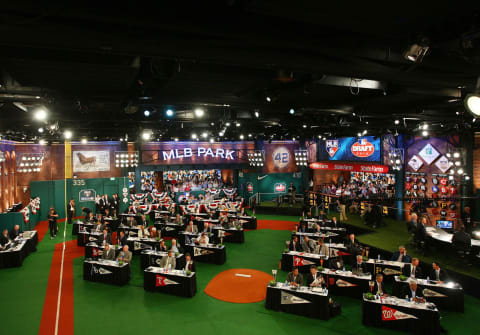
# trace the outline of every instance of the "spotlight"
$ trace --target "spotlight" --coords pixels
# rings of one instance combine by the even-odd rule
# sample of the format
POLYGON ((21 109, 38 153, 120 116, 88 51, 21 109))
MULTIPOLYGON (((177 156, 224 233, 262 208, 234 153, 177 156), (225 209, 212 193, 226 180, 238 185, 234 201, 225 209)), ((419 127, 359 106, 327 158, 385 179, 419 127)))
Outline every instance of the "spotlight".
POLYGON ((219 132, 219 136, 222 137, 224 136, 224 132, 219 132))
POLYGON ((271 102, 272 100, 270 96, 266 96, 266 100, 267 102, 271 102))
POLYGON ((470 180, 470 176, 465 176, 465 180, 468 180, 466 181, 470 180))
POLYGON ((295 111, 292 107, 289 111, 290 114, 293 115, 295 114, 295 111))
POLYGON ((248 134, 248 137, 252 137, 252 134, 248 134))
POLYGON ((206 132, 204 132, 200 135, 204 138, 207 138, 208 137, 208 133, 206 132))
POLYGON ((254 116, 255 114, 256 119, 257 118, 260 116, 259 112, 255 111, 254 116))
POLYGON ((464 170, 463 172, 463 168, 462 170, 461 168, 457 170, 458 175, 459 174, 463 174, 464 170))
POLYGON ((399 121, 398 119, 394 121, 395 125, 398 125, 400 123, 400 119, 399 121))
POLYGON ((57 125, 54 124, 50 125, 50 129, 53 130, 57 129, 56 128, 56 126, 57 125))
POLYGON ((178 142, 179 139, 178 138, 174 138, 174 141, 177 142, 178 142))
POLYGON ((210 138, 209 142, 212 143, 214 143, 214 138, 210 138))
POLYGON ((144 112, 144 116, 147 117, 151 116, 150 115, 150 111, 149 110, 145 110, 144 112))
POLYGON ((240 140, 243 140, 244 139, 244 135, 242 134, 239 136, 240 140))
POLYGON ((82 144, 87 144, 88 140, 86 138, 82 138, 81 141, 82 144))
POLYGON ((34 112, 34 118, 37 120, 42 121, 46 119, 47 115, 47 111, 43 108, 37 108, 34 112))
POLYGON ((151 136, 151 132, 149 131, 144 131, 142 134, 142 139, 146 141, 150 140, 151 136))
POLYGON ((428 131, 424 130, 423 132, 422 130, 422 136, 426 137, 427 135, 428 137, 428 131))
POLYGON ((225 126, 226 124, 226 127, 229 127, 231 125, 230 122, 226 122, 225 126))
POLYGON ((41 140, 40 138, 39 143, 40 145, 44 145, 48 143, 44 140, 42 138, 41 140))
POLYGON ((167 109, 165 113, 167 117, 172 117, 174 115, 174 111, 171 109, 167 109))
POLYGON ((305 124, 303 124, 303 128, 307 128, 307 125, 305 124))
POLYGON ((71 139, 73 134, 72 133, 70 130, 66 130, 64 133, 65 140, 66 139, 71 139))
POLYGON ((43 133, 44 132, 44 128, 40 127, 38 130, 39 133, 43 133))
POLYGON ((363 135, 367 134, 367 130, 365 129, 362 133, 363 135))
POLYGON ((192 133, 191 136, 192 139, 197 139, 197 135, 194 133, 192 133))
POLYGON ((428 128, 428 124, 424 124, 422 127, 423 130, 427 130, 428 128))
POLYGON ((468 94, 465 99, 464 102, 465 108, 472 114, 477 117, 480 116, 480 94, 468 94))
POLYGON ((236 124, 236 127, 240 127, 241 125, 238 121, 236 124))
POLYGON ((360 133, 361 132, 357 133, 357 137, 361 137, 363 135, 360 133))
POLYGON ((456 151, 453 155, 454 158, 459 158, 460 156, 461 155, 457 152, 456 151))
POLYGON ((195 116, 199 118, 203 117, 205 113, 205 111, 201 108, 196 108, 194 112, 195 116))
POLYGON ((428 40, 424 38, 417 44, 418 43, 413 44, 406 49, 403 54, 403 57, 407 60, 414 62, 420 63, 423 59, 423 58, 427 53, 429 49, 428 42, 428 40))

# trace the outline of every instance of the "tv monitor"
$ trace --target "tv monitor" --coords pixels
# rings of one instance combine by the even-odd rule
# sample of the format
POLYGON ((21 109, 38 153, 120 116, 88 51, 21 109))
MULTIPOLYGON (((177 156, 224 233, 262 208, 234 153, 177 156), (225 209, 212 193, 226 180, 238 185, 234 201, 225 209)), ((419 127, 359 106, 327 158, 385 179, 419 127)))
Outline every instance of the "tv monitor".
POLYGON ((449 220, 437 220, 436 223, 437 227, 443 229, 453 229, 453 221, 449 220))

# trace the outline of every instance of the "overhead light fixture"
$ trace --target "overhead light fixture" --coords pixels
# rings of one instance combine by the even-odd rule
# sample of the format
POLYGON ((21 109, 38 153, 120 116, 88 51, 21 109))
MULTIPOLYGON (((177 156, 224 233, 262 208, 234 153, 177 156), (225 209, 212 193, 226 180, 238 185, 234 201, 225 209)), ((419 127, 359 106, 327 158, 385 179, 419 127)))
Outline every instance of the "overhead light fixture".
POLYGON ((422 130, 422 136, 427 137, 428 135, 428 131, 424 130, 423 132, 422 130))
POLYGON ((465 97, 464 104, 465 108, 472 114, 476 117, 480 117, 480 94, 469 94, 465 97))
POLYGON ((230 122, 226 122, 225 126, 226 124, 226 127, 229 127, 231 125, 230 122))
POLYGON ((420 63, 429 50, 428 41, 425 37, 422 40, 417 43, 415 43, 411 45, 404 51, 403 56, 405 59, 410 61, 420 63))
POLYGON ((203 117, 205 113, 204 109, 202 108, 196 108, 194 111, 195 116, 199 118, 203 117))
POLYGON ((174 141, 177 142, 178 142, 179 139, 178 138, 174 138, 174 141))
POLYGON ((210 138, 209 142, 212 143, 214 143, 214 138, 210 138))
POLYGON ((428 124, 424 124, 422 127, 423 130, 427 130, 428 128, 428 124))
POLYGON ((149 117, 150 115, 150 111, 148 110, 144 110, 144 115, 145 117, 149 117))
POLYGON ((367 130, 366 129, 361 133, 364 135, 368 134, 367 133, 367 130))
POLYGON ((295 157, 296 165, 299 166, 307 166, 308 162, 308 150, 295 150, 295 157))
POLYGON ((266 100, 267 102, 271 102, 272 100, 270 96, 266 96, 266 100))
POLYGON ((255 150, 252 152, 247 154, 248 161, 250 166, 257 167, 262 167, 264 166, 265 156, 265 152, 262 150, 255 150))
POLYGON ((204 138, 207 138, 208 137, 208 133, 206 132, 204 132, 200 135, 204 138))
POLYGON ((239 136, 240 140, 243 140, 244 139, 244 135, 242 134, 239 136))
POLYGON ((290 114, 293 115, 295 114, 295 111, 292 107, 289 111, 290 114))
POLYGON ((34 172, 40 172, 40 169, 43 163, 44 153, 19 153, 16 159, 16 166, 18 167, 17 172, 21 173, 34 172))
POLYGON ((303 124, 303 128, 307 128, 307 125, 305 124, 303 124))
POLYGON ((65 139, 71 139, 73 135, 73 134, 70 130, 66 130, 65 129, 64 134, 65 139))
POLYGON ((255 111, 254 114, 257 119, 260 115, 258 111, 255 111))
POLYGON ((241 125, 238 121, 236 124, 236 127, 240 127, 241 125))
POLYGON ((43 121, 47 118, 47 110, 46 112, 45 108, 39 107, 34 112, 34 117, 36 120, 43 121))
POLYGON ((40 139, 39 142, 40 145, 46 145, 47 144, 46 140, 42 139, 40 139))
POLYGON ((219 132, 219 136, 222 137, 224 136, 224 132, 219 132))
POLYGON ((192 133, 191 136, 192 139, 197 139, 197 137, 196 133, 192 133))
POLYGON ((398 119, 394 121, 395 125, 398 125, 400 123, 400 119, 399 121, 398 119))
POLYGON ((150 140, 152 133, 152 131, 150 130, 145 130, 142 134, 142 139, 146 141, 150 140))
POLYGON ((115 151, 115 166, 118 168, 128 168, 137 167, 139 162, 139 152, 137 151, 115 151))
POLYGON ((171 109, 167 109, 165 113, 167 117, 172 117, 174 115, 174 111, 171 109))
POLYGON ((82 144, 87 144, 88 140, 86 138, 82 138, 81 141, 82 144))
POLYGON ((44 131, 44 129, 45 128, 42 127, 38 128, 38 132, 41 133, 45 132, 44 131))

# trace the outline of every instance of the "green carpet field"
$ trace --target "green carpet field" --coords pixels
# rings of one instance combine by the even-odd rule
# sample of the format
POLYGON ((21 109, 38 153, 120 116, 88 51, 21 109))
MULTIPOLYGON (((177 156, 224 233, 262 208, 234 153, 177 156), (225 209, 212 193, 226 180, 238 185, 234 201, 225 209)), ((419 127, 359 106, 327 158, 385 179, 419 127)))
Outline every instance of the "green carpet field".
MULTIPOLYGON (((249 268, 263 271, 270 274, 272 269, 277 269, 286 240, 290 238, 290 231, 264 229, 245 232, 245 244, 227 244, 227 261, 223 266, 197 263, 197 294, 192 298, 185 298, 143 291, 143 274, 140 268, 140 259, 135 255, 132 265, 132 278, 129 284, 123 287, 112 286, 83 280, 83 257, 74 260, 74 334, 98 334, 102 333, 123 334, 144 334, 164 332, 171 332, 179 334, 278 334, 305 333, 336 334, 400 334, 383 329, 364 327, 361 322, 361 302, 356 299, 340 297, 332 297, 342 304, 342 314, 327 321, 323 321, 267 310, 264 306, 264 301, 250 304, 238 304, 219 301, 202 292, 210 280, 223 271, 234 268, 249 268)), ((4 304, 0 318, 2 326, 0 334, 38 334, 54 243, 61 240, 51 241, 47 236, 38 246, 38 251, 27 258, 21 268, 0 270, 0 281, 3 287, 2 300, 4 304)), ((479 299, 465 296, 465 314, 449 312, 442 312, 441 325, 452 334, 478 334, 476 318, 480 313, 479 299)), ((283 217, 267 215, 256 215, 261 220, 286 220, 297 221, 298 217, 283 217)), ((283 282, 287 273, 278 270, 278 280, 283 282)), ((371 234, 367 234, 360 238, 362 242, 371 234)), ((71 232, 67 232, 67 239, 72 239, 71 232)))

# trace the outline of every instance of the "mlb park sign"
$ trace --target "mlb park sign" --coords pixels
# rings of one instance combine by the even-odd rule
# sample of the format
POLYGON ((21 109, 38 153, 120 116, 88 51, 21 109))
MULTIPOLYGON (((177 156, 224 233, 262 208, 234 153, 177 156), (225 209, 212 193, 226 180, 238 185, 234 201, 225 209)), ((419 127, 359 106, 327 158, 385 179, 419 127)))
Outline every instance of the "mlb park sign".
POLYGON ((215 158, 219 158, 227 160, 234 160, 235 156, 236 150, 224 149, 220 148, 200 147, 196 148, 186 147, 182 149, 173 149, 166 151, 162 151, 162 156, 163 160, 173 160, 181 158, 187 158, 192 157, 195 155, 200 158, 202 157, 209 158, 207 157, 215 158))

